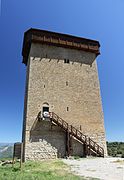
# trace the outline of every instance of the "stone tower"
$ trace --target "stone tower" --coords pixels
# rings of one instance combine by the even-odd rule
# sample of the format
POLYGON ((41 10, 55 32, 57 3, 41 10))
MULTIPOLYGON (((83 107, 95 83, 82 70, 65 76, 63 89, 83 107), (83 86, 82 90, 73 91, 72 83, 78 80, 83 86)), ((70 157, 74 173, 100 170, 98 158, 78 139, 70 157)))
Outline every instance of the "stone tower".
POLYGON ((57 122, 59 118, 64 120, 63 122, 67 123, 68 127, 75 127, 76 131, 74 132, 82 133, 87 139, 91 138, 94 143, 94 152, 96 145, 101 147, 104 149, 104 155, 107 155, 106 145, 103 114, 100 93, 100 89, 97 70, 96 57, 100 54, 99 49, 100 45, 98 41, 91 40, 87 39, 64 34, 35 29, 29 29, 24 35, 24 39, 22 52, 23 58, 23 62, 27 67, 26 85, 24 109, 23 132, 22 139, 24 146, 23 158, 26 160, 31 159, 31 160, 61 157, 66 156, 69 151, 69 155, 77 155, 81 156, 88 155, 88 153, 92 154, 86 140, 83 144, 74 134, 69 131, 69 135, 70 139, 68 140, 66 130, 59 124, 49 118, 44 118, 42 114, 45 112, 55 112, 57 122))

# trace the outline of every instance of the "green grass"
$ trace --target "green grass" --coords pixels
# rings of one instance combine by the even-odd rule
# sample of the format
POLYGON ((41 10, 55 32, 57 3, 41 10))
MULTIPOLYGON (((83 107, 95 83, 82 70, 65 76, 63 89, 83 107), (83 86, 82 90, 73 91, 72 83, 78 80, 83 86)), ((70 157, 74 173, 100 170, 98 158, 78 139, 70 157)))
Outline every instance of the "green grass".
POLYGON ((66 165, 60 160, 51 160, 47 161, 35 162, 28 161, 30 162, 23 163, 22 168, 20 171, 19 164, 20 163, 16 163, 14 166, 14 168, 12 168, 12 165, 0 166, 0 180, 85 180, 85 178, 81 177, 75 175, 70 172, 70 168, 66 165))
POLYGON ((0 161, 12 160, 12 157, 7 158, 3 157, 2 158, 1 156, 0 161))

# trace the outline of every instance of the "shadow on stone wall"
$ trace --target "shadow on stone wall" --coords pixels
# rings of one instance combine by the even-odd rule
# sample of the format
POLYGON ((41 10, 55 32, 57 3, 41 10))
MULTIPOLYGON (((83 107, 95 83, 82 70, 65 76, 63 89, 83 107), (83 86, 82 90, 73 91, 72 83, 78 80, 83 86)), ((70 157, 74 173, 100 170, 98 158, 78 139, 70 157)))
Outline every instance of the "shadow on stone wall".
MULTIPOLYGON (((38 120, 38 118, 37 116, 35 123, 34 123, 30 132, 30 142, 46 142, 51 145, 54 149, 57 149, 57 156, 61 158, 61 157, 65 157, 67 155, 66 148, 66 133, 61 128, 54 124, 53 123, 52 125, 50 120, 38 120)), ((71 140, 72 144, 71 149, 71 155, 75 156, 79 156, 83 157, 84 156, 83 151, 83 144, 78 141, 72 137, 71 140)))
POLYGON ((33 128, 30 132, 30 142, 42 142, 44 141, 51 145, 52 147, 57 149, 58 155, 58 157, 62 157, 66 156, 66 145, 64 144, 66 144, 65 140, 66 142, 66 137, 65 133, 62 129, 55 125, 52 125, 51 127, 51 121, 39 120, 41 121, 37 121, 37 122, 33 128))

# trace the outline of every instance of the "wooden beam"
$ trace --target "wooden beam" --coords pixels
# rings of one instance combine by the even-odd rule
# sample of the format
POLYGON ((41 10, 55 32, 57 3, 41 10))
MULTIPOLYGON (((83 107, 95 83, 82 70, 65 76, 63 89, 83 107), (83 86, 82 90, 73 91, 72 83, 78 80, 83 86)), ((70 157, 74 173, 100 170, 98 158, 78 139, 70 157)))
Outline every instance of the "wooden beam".
POLYGON ((22 164, 23 154, 23 143, 21 143, 21 151, 20 164, 20 170, 22 168, 22 164))
POLYGON ((70 134, 68 130, 66 133, 66 153, 69 158, 70 155, 70 134))
POLYGON ((84 157, 86 157, 88 153, 87 149, 88 150, 87 148, 87 144, 85 142, 83 145, 83 149, 84 157))

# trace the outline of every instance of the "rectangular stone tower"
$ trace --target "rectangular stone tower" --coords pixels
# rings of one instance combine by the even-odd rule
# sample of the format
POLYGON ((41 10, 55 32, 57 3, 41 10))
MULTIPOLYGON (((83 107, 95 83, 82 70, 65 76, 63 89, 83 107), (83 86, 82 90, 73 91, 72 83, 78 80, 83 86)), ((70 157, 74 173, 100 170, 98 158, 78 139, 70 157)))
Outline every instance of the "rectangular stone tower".
POLYGON ((24 145, 24 150, 23 155, 24 161, 29 159, 33 160, 37 160, 50 158, 63 157, 67 155, 75 155, 84 156, 92 154, 99 156, 103 156, 107 154, 106 145, 102 107, 100 93, 100 89, 97 70, 96 57, 100 54, 99 49, 100 45, 98 41, 91 40, 58 33, 35 29, 30 29, 24 34, 23 51, 22 49, 23 62, 27 67, 26 89, 25 94, 23 130, 22 140, 24 145))

